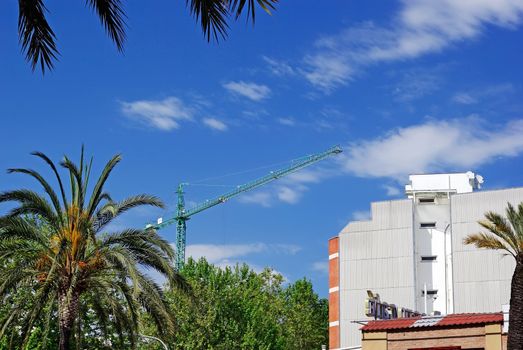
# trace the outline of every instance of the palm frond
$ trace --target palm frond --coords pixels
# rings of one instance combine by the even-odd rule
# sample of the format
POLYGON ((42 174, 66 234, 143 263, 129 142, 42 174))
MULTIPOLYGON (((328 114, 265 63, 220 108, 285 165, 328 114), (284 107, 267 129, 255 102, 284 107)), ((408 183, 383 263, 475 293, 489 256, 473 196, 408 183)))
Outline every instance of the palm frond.
POLYGON ((52 170, 55 175, 56 178, 59 185, 60 191, 62 198, 63 203, 62 203, 64 208, 68 208, 68 202, 67 202, 63 184, 60 176, 55 165, 48 156, 41 152, 36 151, 31 153, 31 154, 40 158, 46 162, 52 170))
POLYGON ((45 17, 46 8, 42 0, 19 0, 19 12, 18 25, 19 39, 22 46, 22 50, 25 52, 27 61, 30 62, 33 72, 39 62, 43 73, 47 69, 51 70, 57 57, 58 53, 55 41, 55 35, 45 17))
POLYGON ((89 216, 92 216, 103 198, 102 197, 103 191, 103 187, 113 169, 121 160, 121 155, 117 154, 106 164, 92 192, 88 206, 86 210, 89 216))
POLYGON ((83 195, 84 191, 83 188, 82 173, 80 169, 70 160, 66 157, 60 162, 61 166, 69 170, 70 176, 72 196, 72 203, 79 209, 83 209, 83 199, 84 199, 83 195))
POLYGON ((144 194, 133 196, 122 201, 117 203, 111 200, 109 195, 106 197, 110 200, 98 210, 94 216, 95 220, 93 225, 95 233, 99 231, 117 217, 129 210, 138 206, 149 205, 161 208, 165 207, 162 201, 157 197, 144 194))
POLYGON ((479 248, 489 249, 496 250, 504 250, 514 257, 515 257, 515 252, 512 251, 505 243, 501 241, 496 237, 490 234, 484 233, 477 233, 468 235, 464 240, 463 243, 467 245, 471 244, 479 248))
POLYGON ((11 216, 27 214, 32 214, 39 215, 51 225, 56 224, 59 220, 57 213, 55 213, 51 206, 44 197, 33 191, 27 190, 13 190, 0 193, 0 203, 5 202, 17 202, 21 205, 11 211, 11 216))
MULTIPOLYGON (((19 173, 26 174, 34 178, 39 182, 46 192, 51 200, 53 204, 55 210, 58 215, 60 214, 62 210, 58 197, 55 192, 47 181, 37 172, 31 169, 12 168, 8 169, 8 173, 19 173)), ((61 216, 59 216, 59 220, 61 221, 61 216)))
POLYGON ((233 0, 229 3, 231 13, 235 13, 235 18, 238 19, 241 15, 246 5, 247 5, 247 21, 250 17, 254 24, 255 18, 256 10, 255 12, 256 2, 267 14, 272 14, 272 11, 275 10, 275 4, 278 3, 278 0, 233 0))
POLYGON ((225 39, 227 36, 228 27, 227 20, 229 14, 227 0, 186 0, 186 4, 188 5, 190 13, 197 21, 200 21, 200 26, 208 42, 212 38, 217 41, 221 38, 225 39))
POLYGON ((125 15, 122 3, 120 0, 86 0, 91 9, 96 12, 106 31, 117 47, 118 51, 123 51, 126 36, 125 33, 125 15))
POLYGON ((478 222, 480 225, 490 231, 490 232, 504 241, 516 252, 520 251, 519 250, 519 241, 507 219, 498 214, 494 212, 486 212, 485 215, 486 220, 482 220, 478 222))
POLYGON ((523 202, 518 205, 517 211, 511 203, 507 204, 506 214, 509 221, 514 231, 514 235, 517 239, 520 245, 520 249, 523 253, 523 202))

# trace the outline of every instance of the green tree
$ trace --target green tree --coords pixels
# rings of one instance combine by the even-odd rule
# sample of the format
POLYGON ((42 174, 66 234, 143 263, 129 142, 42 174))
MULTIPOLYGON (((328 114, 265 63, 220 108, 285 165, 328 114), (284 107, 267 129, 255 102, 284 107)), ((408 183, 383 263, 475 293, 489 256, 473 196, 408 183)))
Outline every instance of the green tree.
POLYGON ((268 268, 258 274, 244 264, 231 267, 219 268, 210 264, 204 259, 196 261, 190 258, 180 272, 190 285, 194 294, 190 297, 175 290, 167 293, 171 307, 177 316, 177 325, 174 337, 170 342, 171 349, 213 349, 217 350, 236 349, 318 349, 327 342, 327 304, 325 299, 321 299, 313 292, 311 281, 300 280, 285 287, 283 277, 268 268))
POLYGON ((204 258, 196 262, 189 258, 181 273, 190 285, 193 292, 192 297, 184 296, 178 291, 174 290, 168 294, 172 309, 177 314, 177 329, 171 347, 178 349, 214 349, 218 350, 237 349, 280 349, 281 335, 280 327, 281 311, 277 298, 282 282, 282 277, 269 270, 257 274, 246 265, 221 269, 210 264, 204 258))
POLYGON ((285 317, 284 328, 285 349, 289 350, 312 349, 320 349, 322 344, 325 345, 328 343, 328 303, 326 299, 322 299, 315 293, 311 282, 305 279, 301 279, 290 285, 283 291, 283 296, 285 308, 284 313, 285 317))
POLYGON ((479 224, 488 231, 468 235, 464 240, 464 244, 472 244, 479 248, 498 250, 502 250, 515 259, 516 264, 511 283, 511 291, 509 321, 509 329, 507 345, 508 350, 523 350, 523 203, 520 203, 516 210, 509 202, 506 211, 506 218, 499 214, 494 212, 487 212, 485 215, 486 220, 479 221, 479 224))
MULTIPOLYGON (((19 39, 27 60, 31 64, 33 71, 39 63, 43 73, 47 69, 52 69, 59 53, 56 44, 56 36, 48 22, 46 16, 47 9, 43 0, 18 0, 19 6, 18 28, 19 34, 19 39)), ((268 13, 275 8, 275 4, 279 0, 186 0, 190 13, 200 23, 202 31, 208 41, 213 37, 216 41, 220 37, 225 39, 229 27, 228 22, 229 17, 239 18, 245 9, 250 19, 255 20, 256 4, 268 13)), ((107 33, 114 43, 119 51, 123 51, 126 37, 125 31, 126 27, 123 0, 86 0, 87 4, 99 18, 107 33)))
POLYGON ((24 303, 12 304, 0 325, 0 340, 15 322, 22 326, 18 332, 23 346, 28 342, 33 328, 38 321, 57 317, 60 349, 69 349, 74 336, 79 343, 83 334, 98 324, 102 332, 107 333, 109 322, 122 347, 135 348, 141 310, 147 311, 161 335, 171 334, 174 328, 174 318, 161 289, 151 278, 144 274, 140 266, 158 271, 174 286, 185 287, 184 283, 172 266, 174 252, 169 243, 151 230, 128 229, 113 233, 102 233, 106 226, 120 215, 137 206, 148 205, 163 207, 162 202, 158 198, 147 195, 133 196, 119 202, 114 201, 104 187, 112 171, 122 158, 117 154, 106 164, 88 196, 88 187, 92 161, 85 163, 83 148, 78 166, 66 157, 59 163, 68 173, 70 192, 66 193, 64 184, 56 166, 45 154, 38 152, 33 153, 50 167, 58 186, 58 193, 41 174, 32 169, 9 169, 9 172, 29 175, 41 185, 45 195, 26 189, 13 190, 0 193, 0 202, 12 202, 14 206, 7 215, 0 217, 0 259, 7 262, 0 273, 0 296, 2 304, 21 290, 31 291, 32 308, 28 311, 24 303), (82 324, 82 316, 88 309, 96 323, 82 324), (41 223, 28 219, 28 215, 36 215, 41 223))

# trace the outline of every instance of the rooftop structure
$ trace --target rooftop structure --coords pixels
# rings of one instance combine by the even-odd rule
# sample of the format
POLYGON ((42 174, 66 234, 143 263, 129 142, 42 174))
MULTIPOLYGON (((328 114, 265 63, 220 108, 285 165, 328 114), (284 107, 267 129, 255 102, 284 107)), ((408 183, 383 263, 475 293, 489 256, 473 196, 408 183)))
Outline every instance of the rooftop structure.
POLYGON ((351 221, 329 243, 329 313, 330 350, 361 345, 361 332, 356 321, 372 319, 366 315, 364 304, 369 290, 380 295, 382 301, 407 309, 430 315, 461 313, 500 312, 504 304, 509 304, 510 282, 514 267, 514 262, 499 252, 478 249, 472 246, 465 246, 462 241, 468 234, 482 230, 477 221, 483 219, 486 211, 504 213, 508 202, 516 205, 523 201, 523 188, 517 188, 488 191, 478 191, 483 180, 480 176, 471 172, 451 174, 429 174, 411 175, 405 189, 406 199, 371 203, 371 218, 366 221, 351 221))

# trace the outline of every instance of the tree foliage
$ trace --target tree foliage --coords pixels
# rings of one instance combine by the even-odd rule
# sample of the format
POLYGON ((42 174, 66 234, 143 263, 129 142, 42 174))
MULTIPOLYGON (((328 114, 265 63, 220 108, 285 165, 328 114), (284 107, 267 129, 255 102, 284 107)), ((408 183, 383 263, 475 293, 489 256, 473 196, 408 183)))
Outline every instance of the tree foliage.
POLYGON ((469 244, 474 245, 478 248, 504 251, 507 255, 512 256, 515 260, 516 264, 511 283, 510 311, 509 316, 509 331, 507 343, 508 350, 523 350, 523 203, 521 203, 515 208, 512 204, 508 203, 506 211, 506 217, 494 212, 486 212, 485 219, 479 222, 480 226, 487 230, 486 232, 473 233, 467 236, 464 240, 464 244, 469 244))
POLYGON ((58 187, 57 192, 38 171, 23 168, 9 169, 9 172, 29 175, 40 185, 45 195, 26 189, 13 190, 0 193, 0 203, 9 202, 15 206, 5 215, 0 217, 0 260, 3 264, 0 274, 0 302, 4 312, 0 317, 0 339, 6 336, 10 347, 22 348, 28 344, 35 329, 41 326, 42 338, 47 339, 52 321, 58 324, 59 349, 69 349, 73 337, 76 344, 82 344, 86 333, 98 332, 102 339, 113 339, 123 347, 132 348, 136 346, 141 314, 148 313, 161 335, 166 336, 174 331, 174 319, 160 286, 143 272, 143 268, 153 269, 165 277, 170 285, 185 288, 185 284, 173 267, 174 251, 170 244, 152 230, 129 229, 109 233, 105 229, 115 218, 133 208, 144 205, 164 206, 158 198, 147 195, 138 195, 116 202, 105 190, 105 185, 112 171, 122 158, 117 154, 105 166, 90 190, 91 161, 86 163, 82 147, 79 166, 65 156, 60 164, 68 174, 69 192, 55 165, 44 153, 33 153, 50 167, 58 187), (82 322, 84 314, 89 322, 82 322))
POLYGON ((167 296, 172 309, 177 316, 177 325, 174 338, 169 342, 172 349, 264 349, 268 350, 277 349, 295 350, 320 348, 327 343, 327 300, 319 298, 313 290, 311 282, 305 279, 286 285, 281 275, 268 268, 258 274, 244 264, 221 269, 208 263, 204 258, 197 261, 189 259, 181 273, 190 285, 193 292, 192 296, 184 295, 175 290, 168 292, 167 296))

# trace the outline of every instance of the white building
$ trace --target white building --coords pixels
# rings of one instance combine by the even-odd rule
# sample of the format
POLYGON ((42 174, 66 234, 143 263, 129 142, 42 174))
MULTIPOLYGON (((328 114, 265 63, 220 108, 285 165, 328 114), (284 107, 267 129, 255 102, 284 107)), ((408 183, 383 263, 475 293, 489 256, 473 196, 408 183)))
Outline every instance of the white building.
POLYGON ((504 214, 508 201, 515 205, 523 201, 523 188, 518 188, 487 191, 477 191, 482 183, 482 177, 469 173, 411 175, 405 189, 407 199, 371 203, 371 220, 349 222, 338 235, 329 241, 329 321, 330 349, 341 349, 359 345, 361 341, 360 324, 353 322, 365 320, 364 304, 368 290, 378 293, 383 301, 402 307, 430 314, 437 312, 444 314, 453 313, 501 311, 503 305, 509 303, 511 278, 514 267, 514 261, 500 252, 477 249, 463 244, 463 239, 470 233, 483 231, 476 221, 483 219, 485 211, 493 211, 504 214))

